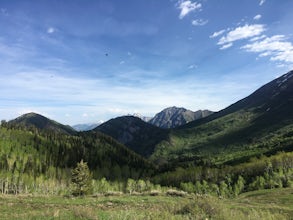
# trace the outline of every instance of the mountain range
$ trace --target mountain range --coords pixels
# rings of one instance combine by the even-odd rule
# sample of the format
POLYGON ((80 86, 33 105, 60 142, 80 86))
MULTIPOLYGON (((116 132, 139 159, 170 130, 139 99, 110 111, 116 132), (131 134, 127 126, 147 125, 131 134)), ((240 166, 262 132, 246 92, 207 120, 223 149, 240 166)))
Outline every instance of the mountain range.
MULTIPOLYGON (((139 118, 144 121, 161 128, 174 128, 183 125, 187 123, 207 116, 213 113, 212 111, 206 110, 199 110, 195 112, 188 110, 184 108, 180 108, 173 106, 175 107, 170 107, 165 109, 158 113, 153 117, 149 117, 136 113, 132 115, 126 115, 129 116, 133 116, 139 118)), ((77 131, 85 131, 92 130, 98 126, 103 123, 89 123, 87 124, 81 124, 73 125, 72 127, 77 131)))
MULTIPOLYGON (((158 165, 171 164, 207 163, 212 165, 231 164, 239 163, 247 160, 252 157, 258 156, 263 154, 268 155, 274 154, 278 151, 292 151, 293 141, 293 70, 274 80, 263 86, 247 97, 218 112, 203 111, 194 113, 185 109, 172 107, 164 110, 155 116, 156 126, 146 122, 136 117, 130 116, 119 117, 108 121, 100 125, 91 131, 95 133, 103 133, 110 136, 126 146, 130 149, 154 162, 158 165), (202 118, 189 122, 189 116, 194 115, 202 118), (166 127, 177 127, 170 129, 157 127, 157 126, 166 127), (180 122, 185 120, 180 127, 180 122)), ((29 113, 7 123, 9 126, 20 127, 35 128, 68 135, 74 135, 79 134, 70 127, 66 126, 37 114, 33 113, 29 113)))

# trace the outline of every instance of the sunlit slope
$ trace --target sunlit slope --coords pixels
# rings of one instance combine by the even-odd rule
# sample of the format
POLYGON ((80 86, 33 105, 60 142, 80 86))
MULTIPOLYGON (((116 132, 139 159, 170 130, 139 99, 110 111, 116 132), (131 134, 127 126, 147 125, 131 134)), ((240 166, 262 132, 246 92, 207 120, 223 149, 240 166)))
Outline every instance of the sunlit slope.
POLYGON ((192 122, 180 128, 171 131, 167 139, 161 142, 156 146, 155 151, 151 158, 162 162, 167 161, 192 161, 198 163, 208 163, 212 164, 233 163, 244 160, 254 155, 263 154, 272 154, 280 150, 293 151, 293 70, 277 79, 270 82, 259 89, 249 96, 241 100, 225 109, 206 118, 192 122))

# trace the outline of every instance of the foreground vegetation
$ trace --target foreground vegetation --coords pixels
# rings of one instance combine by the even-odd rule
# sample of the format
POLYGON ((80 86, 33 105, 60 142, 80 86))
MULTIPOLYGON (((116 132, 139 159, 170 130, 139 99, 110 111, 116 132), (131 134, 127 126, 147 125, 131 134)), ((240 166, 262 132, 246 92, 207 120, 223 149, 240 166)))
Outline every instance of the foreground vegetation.
POLYGON ((293 215, 293 188, 281 189, 263 190, 245 193, 234 199, 220 199, 210 196, 200 196, 192 194, 180 195, 172 194, 161 194, 154 196, 144 194, 136 195, 95 196, 81 197, 45 196, 20 195, 16 196, 10 195, 4 195, 0 196, 0 219, 226 219, 279 219, 291 219, 293 215))

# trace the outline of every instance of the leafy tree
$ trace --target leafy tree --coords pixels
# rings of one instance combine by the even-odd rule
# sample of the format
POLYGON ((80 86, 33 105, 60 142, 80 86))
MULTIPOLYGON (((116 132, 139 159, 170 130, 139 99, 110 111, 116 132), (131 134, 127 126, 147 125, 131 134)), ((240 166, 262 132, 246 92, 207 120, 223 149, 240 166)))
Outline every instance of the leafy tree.
POLYGON ((240 175, 239 174, 237 181, 234 185, 233 189, 234 193, 236 196, 240 194, 244 189, 245 185, 245 179, 240 175))
POLYGON ((192 182, 184 183, 183 182, 180 184, 180 188, 185 191, 189 193, 191 193, 195 192, 195 187, 193 183, 192 182))
POLYGON ((136 185, 136 181, 132 179, 128 179, 126 185, 126 191, 131 194, 135 191, 136 185))
POLYGON ((141 180, 138 180, 136 185, 137 191, 141 193, 142 192, 146 190, 146 185, 145 181, 140 179, 141 180))
POLYGON ((229 188, 227 184, 226 185, 225 181, 221 181, 220 184, 219 188, 220 194, 223 198, 224 197, 229 196, 229 189, 227 188, 229 188))
POLYGON ((81 161, 80 163, 77 163, 77 167, 76 168, 72 170, 72 175, 71 180, 73 189, 72 190, 72 194, 78 196, 80 196, 88 194, 92 192, 92 177, 89 170, 87 163, 82 160, 81 161))

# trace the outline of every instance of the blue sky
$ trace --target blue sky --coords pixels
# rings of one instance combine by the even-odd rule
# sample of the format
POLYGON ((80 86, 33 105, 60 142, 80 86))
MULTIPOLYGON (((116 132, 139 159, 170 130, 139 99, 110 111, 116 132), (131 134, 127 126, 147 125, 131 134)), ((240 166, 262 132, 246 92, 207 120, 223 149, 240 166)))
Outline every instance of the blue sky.
POLYGON ((207 109, 218 111, 246 96, 262 85, 293 68, 293 0, 197 0, 85 0, 43 0, 39 1, 19 0, 0 0, 0 7, 0 118, 8 120, 28 112, 37 112, 62 123, 71 125, 79 123, 104 121, 117 116, 136 113, 151 116, 169 106, 185 107, 192 110, 207 109))

